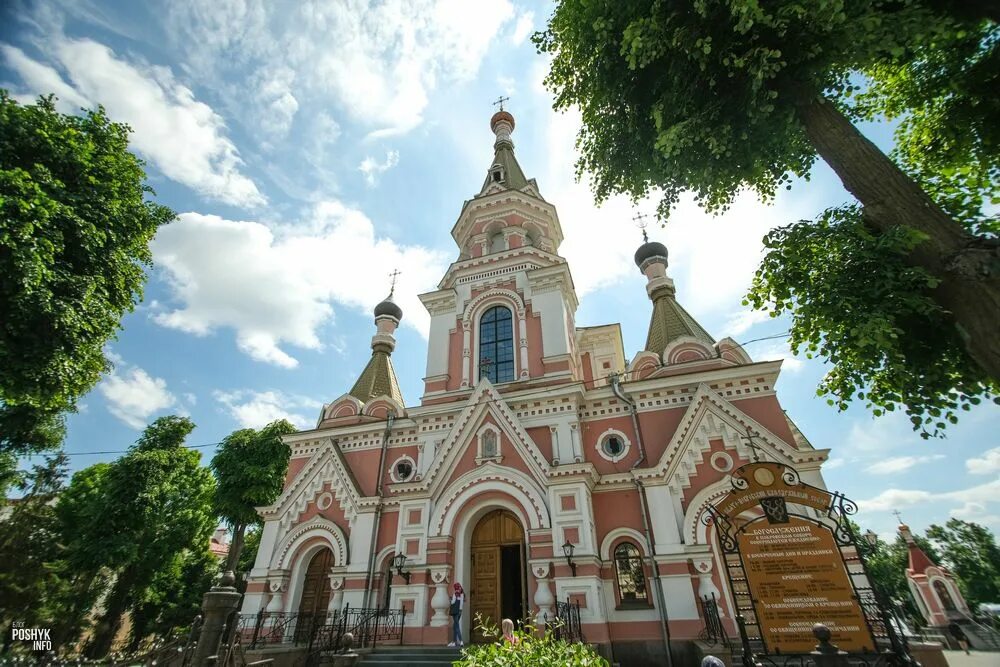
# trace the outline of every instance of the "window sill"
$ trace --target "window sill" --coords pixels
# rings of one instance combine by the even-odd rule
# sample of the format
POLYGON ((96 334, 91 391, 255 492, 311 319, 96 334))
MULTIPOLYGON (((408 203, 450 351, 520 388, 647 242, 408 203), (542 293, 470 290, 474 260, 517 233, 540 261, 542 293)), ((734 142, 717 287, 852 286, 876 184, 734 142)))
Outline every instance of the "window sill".
POLYGON ((642 602, 621 602, 614 608, 618 611, 641 610, 650 610, 655 608, 651 604, 642 602))
POLYGON ((503 458, 501 455, 496 455, 489 457, 477 457, 475 460, 477 466, 480 466, 488 462, 493 462, 499 464, 502 462, 503 458))

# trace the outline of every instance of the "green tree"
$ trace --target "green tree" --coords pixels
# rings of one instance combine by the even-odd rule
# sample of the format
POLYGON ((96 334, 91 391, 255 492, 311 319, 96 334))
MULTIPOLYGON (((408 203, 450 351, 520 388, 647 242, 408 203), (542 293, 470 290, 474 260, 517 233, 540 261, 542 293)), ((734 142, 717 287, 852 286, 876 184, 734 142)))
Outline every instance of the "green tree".
POLYGON ((212 506, 214 481, 209 470, 199 465, 200 454, 183 446, 184 440, 195 425, 187 418, 169 416, 158 419, 149 426, 128 453, 113 463, 94 468, 82 479, 72 507, 63 508, 67 516, 75 516, 79 522, 69 533, 76 561, 86 569, 105 568, 114 574, 114 582, 103 604, 103 611, 85 653, 91 657, 102 657, 108 652, 126 611, 141 604, 158 574, 170 570, 179 554, 204 551, 216 522, 212 506))
POLYGON ((132 625, 130 639, 130 650, 135 652, 143 639, 151 634, 161 637, 170 637, 177 629, 190 627, 195 616, 199 614, 205 592, 211 587, 213 579, 219 572, 219 563, 215 555, 210 552, 206 544, 200 549, 190 549, 177 553, 167 566, 156 573, 147 588, 142 592, 140 601, 134 605, 132 612, 132 625))
POLYGON ((0 89, 0 307, 5 325, 0 328, 0 447, 23 454, 57 446, 63 435, 62 413, 73 408, 78 397, 90 389, 110 366, 102 348, 115 334, 123 314, 132 310, 141 297, 151 256, 148 245, 159 226, 174 219, 174 212, 147 199, 153 192, 145 183, 144 163, 128 151, 128 126, 110 121, 102 108, 73 117, 56 112, 53 97, 41 97, 35 105, 20 105, 0 89))
MULTIPOLYGON (((924 620, 911 594, 905 573, 909 563, 909 551, 904 539, 898 533, 893 541, 877 540, 873 546, 863 539, 857 541, 858 548, 865 560, 871 584, 879 593, 885 602, 892 604, 899 603, 902 611, 908 618, 911 625, 917 627, 923 625, 924 620)), ((933 545, 924 537, 914 534, 915 541, 931 559, 937 562, 939 557, 933 545)), ((861 536, 860 530, 855 525, 855 534, 861 536)))
POLYGON ((290 448, 282 440, 283 435, 293 433, 298 430, 286 420, 278 420, 257 431, 249 428, 235 431, 224 439, 211 463, 218 485, 215 497, 216 512, 228 523, 233 533, 225 568, 234 572, 240 560, 246 528, 260 524, 260 518, 255 508, 271 504, 281 492, 291 452, 290 448))
POLYGON ((241 593, 245 593, 247 582, 247 575, 252 569, 256 561, 256 557, 259 550, 261 535, 261 528, 258 526, 248 528, 245 535, 243 547, 241 551, 235 572, 240 573, 237 577, 237 587, 241 593))
POLYGON ((931 525, 927 532, 927 536, 938 548, 942 558, 936 561, 948 567, 958 580, 959 586, 969 606, 974 610, 982 603, 994 603, 1000 601, 1000 549, 997 545, 993 534, 986 528, 978 524, 953 518, 948 520, 944 526, 931 525))
MULTIPOLYGON (((953 374, 974 363, 979 368, 958 378, 968 387, 987 377, 1000 381, 1000 349, 993 343, 1000 324, 1000 268, 996 259, 997 239, 981 233, 991 228, 974 211, 977 193, 961 197, 954 192, 974 184, 996 195, 996 176, 986 178, 997 151, 986 134, 956 143, 938 157, 921 160, 919 154, 938 137, 917 135, 941 129, 947 109, 959 108, 979 121, 969 127, 950 123, 951 135, 997 127, 995 87, 984 86, 997 76, 997 24, 967 18, 965 10, 940 2, 869 0, 818 0, 811 3, 692 0, 688 2, 656 0, 629 2, 562 0, 535 44, 553 60, 546 84, 556 93, 556 109, 579 105, 582 115, 577 173, 590 172, 597 200, 622 192, 637 200, 658 189, 662 194, 659 210, 664 220, 682 192, 692 190, 701 206, 715 212, 726 208, 740 190, 751 189, 767 201, 797 176, 808 176, 817 156, 825 160, 862 206, 841 213, 851 219, 835 249, 851 249, 856 226, 862 225, 871 236, 890 235, 881 251, 914 273, 905 280, 918 303, 907 311, 927 311, 926 300, 936 306, 935 324, 953 330, 946 355, 957 345, 975 360, 952 367, 953 374), (900 149, 901 168, 856 130, 851 118, 912 113, 903 130, 915 139, 900 149), (869 76, 878 92, 852 108, 859 73, 869 76), (946 88, 947 75, 932 77, 930 71, 961 74, 962 88, 946 88), (973 65, 962 59, 973 49, 973 65)), ((825 333, 845 292, 826 293, 809 282, 816 272, 787 272, 785 285, 778 285, 779 306, 788 311, 803 302, 830 304, 811 327, 825 333)), ((853 310, 841 309, 836 329, 898 329, 917 337, 925 331, 903 327, 924 324, 930 316, 896 319, 893 310, 875 324, 867 311, 855 322, 853 310)), ((936 376, 927 388, 906 386, 922 359, 907 360, 907 376, 898 381, 897 395, 922 399, 941 388, 936 376)), ((863 347, 853 361, 867 371, 848 368, 844 377, 862 379, 880 372, 880 358, 863 347)), ((773 238, 789 254, 812 252, 819 236, 801 234, 773 238)), ((886 377, 898 370, 900 350, 890 349, 886 377)), ((833 271, 842 257, 833 254, 822 263, 833 271)), ((836 275, 821 282, 821 289, 843 281, 836 275)), ((820 343, 802 333, 799 338, 811 349, 820 343)), ((860 334, 838 344, 869 340, 860 334)), ((845 403, 854 393, 843 392, 837 399, 845 403)), ((758 290, 759 302, 773 296, 758 290)))

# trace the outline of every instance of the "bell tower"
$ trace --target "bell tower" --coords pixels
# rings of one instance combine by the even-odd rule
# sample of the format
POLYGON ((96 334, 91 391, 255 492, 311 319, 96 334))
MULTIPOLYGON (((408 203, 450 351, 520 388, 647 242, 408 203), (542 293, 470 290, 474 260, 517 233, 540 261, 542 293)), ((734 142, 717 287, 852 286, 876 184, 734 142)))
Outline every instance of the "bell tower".
POLYGON ((419 297, 432 316, 423 404, 460 399, 485 378, 502 389, 577 380, 574 319, 578 303, 568 265, 558 252, 564 237, 555 208, 543 198, 535 180, 526 177, 516 158, 512 136, 515 126, 514 116, 502 108, 489 121, 494 136, 493 155, 479 193, 465 202, 451 232, 459 254, 434 291, 419 297))

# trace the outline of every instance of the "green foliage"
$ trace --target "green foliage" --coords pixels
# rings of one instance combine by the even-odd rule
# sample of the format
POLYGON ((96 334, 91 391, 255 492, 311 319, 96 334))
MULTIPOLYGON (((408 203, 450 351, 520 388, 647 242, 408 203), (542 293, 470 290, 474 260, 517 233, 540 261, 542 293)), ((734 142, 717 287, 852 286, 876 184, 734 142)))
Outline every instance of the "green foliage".
POLYGON ((102 108, 74 117, 56 112, 52 97, 40 98, 35 105, 21 106, 0 89, 0 308, 4 321, 0 339, 0 447, 23 453, 53 447, 61 440, 58 413, 72 409, 77 398, 91 388, 110 365, 101 349, 118 329, 120 320, 141 298, 146 266, 152 261, 148 245, 158 227, 174 218, 173 211, 145 199, 153 192, 145 183, 144 164, 127 150, 129 127, 109 120, 102 108))
POLYGON ((51 628, 54 646, 62 645, 76 637, 85 624, 87 613, 106 583, 98 574, 83 575, 70 565, 67 548, 63 542, 61 524, 55 508, 55 499, 63 490, 67 459, 64 453, 47 459, 44 465, 35 465, 20 485, 25 495, 12 505, 10 515, 0 523, 0 561, 5 565, 0 571, 0 626, 7 628, 12 621, 23 621, 30 626, 51 628))
POLYGON ((849 99, 855 91, 850 82, 852 72, 903 59, 914 46, 932 46, 939 35, 963 25, 916 2, 888 2, 876 0, 817 0, 806 3, 790 0, 761 3, 754 0, 667 2, 656 0, 622 3, 613 1, 561 0, 545 31, 533 37, 540 51, 553 57, 546 84, 555 94, 556 109, 579 106, 584 122, 578 138, 578 175, 589 172, 598 201, 620 192, 639 200, 658 188, 662 193, 659 212, 665 219, 683 191, 691 190, 709 211, 725 209, 740 190, 748 188, 767 200, 796 176, 807 176, 816 157, 816 150, 806 137, 799 119, 800 106, 822 95, 837 102, 849 99))
POLYGON ((1000 600, 1000 549, 997 545, 993 534, 982 525, 953 518, 948 520, 944 526, 931 525, 927 532, 927 536, 940 550, 941 560, 937 561, 948 567, 958 580, 959 586, 970 607, 974 610, 982 603, 994 603, 1000 600))
MULTIPOLYGON (((858 549, 865 559, 870 581, 885 601, 898 606, 908 619, 911 626, 922 627, 925 622, 911 594, 905 574, 909 561, 908 547, 902 537, 897 534, 893 542, 878 540, 875 545, 870 545, 862 537, 857 541, 858 549)), ((939 563, 939 556, 933 545, 924 537, 914 534, 915 541, 932 560, 939 563)), ((855 527, 855 534, 860 536, 861 532, 855 527)))
POLYGON ((65 537, 71 546, 72 558, 85 570, 107 569, 116 579, 89 652, 92 657, 105 655, 124 611, 141 604, 143 617, 153 626, 169 616, 169 609, 156 607, 158 602, 176 604, 155 592, 164 586, 154 584, 175 568, 185 552, 200 554, 206 550, 215 522, 213 507, 214 481, 209 470, 199 465, 200 453, 183 447, 184 438, 195 426, 186 418, 171 416, 158 419, 150 425, 129 452, 112 464, 99 464, 76 474, 59 507, 60 515, 73 522, 67 529, 65 537))
POLYGON ((818 388, 819 395, 830 395, 828 402, 843 411, 854 397, 865 401, 876 416, 901 407, 926 438, 957 421, 957 412, 999 393, 998 383, 970 359, 947 315, 928 293, 938 282, 925 272, 906 263, 906 255, 921 239, 909 228, 898 227, 885 234, 874 234, 865 225, 858 205, 827 210, 817 221, 797 223, 771 231, 763 240, 767 253, 755 276, 746 302, 755 308, 769 310, 772 318, 787 313, 791 316, 791 347, 794 352, 804 351, 808 357, 819 356, 832 365, 818 388))
POLYGON ((876 121, 879 117, 899 118, 892 157, 953 217, 975 233, 999 233, 1000 221, 994 209, 1000 202, 1000 99, 996 92, 1000 85, 1000 23, 983 22, 939 33, 934 43, 912 49, 911 56, 902 62, 882 62, 864 70, 870 83, 856 99, 853 111, 857 118, 876 121), (984 203, 994 207, 992 216, 984 211, 984 203))
POLYGON ((213 579, 219 573, 219 562, 204 544, 202 549, 190 549, 177 553, 167 566, 156 573, 133 608, 131 638, 133 647, 137 647, 143 638, 151 634, 160 637, 169 637, 179 629, 189 627, 195 616, 199 614, 205 592, 211 587, 213 579))
POLYGON ((511 644, 504 639, 496 626, 477 614, 476 625, 486 637, 496 638, 494 642, 467 646, 462 649, 463 659, 454 663, 455 667, 523 667, 528 665, 547 667, 607 667, 609 663, 589 645, 581 643, 556 640, 551 630, 547 630, 542 636, 536 635, 529 621, 523 626, 528 629, 514 630, 517 644, 511 644))
POLYGON ((294 433, 297 429, 286 420, 277 420, 259 430, 243 429, 233 432, 224 439, 211 463, 218 485, 215 500, 216 511, 232 528, 233 533, 227 567, 236 567, 242 550, 245 530, 249 526, 257 524, 260 520, 255 508, 271 504, 281 493, 291 451, 281 439, 283 435, 294 433))

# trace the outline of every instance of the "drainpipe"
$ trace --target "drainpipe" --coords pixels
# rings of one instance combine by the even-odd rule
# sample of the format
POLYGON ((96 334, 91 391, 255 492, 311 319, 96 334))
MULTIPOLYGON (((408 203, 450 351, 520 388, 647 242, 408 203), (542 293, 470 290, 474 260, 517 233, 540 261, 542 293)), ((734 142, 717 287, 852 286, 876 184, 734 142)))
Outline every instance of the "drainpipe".
POLYGON ((387 416, 386 426, 383 436, 377 479, 376 495, 378 499, 376 506, 371 537, 363 608, 367 609, 370 602, 372 581, 374 576, 374 561, 377 544, 377 538, 382 510, 383 487, 382 482, 384 474, 384 467, 387 454, 387 443, 396 415, 390 411, 387 416))
MULTIPOLYGON (((658 566, 655 560, 656 550, 648 519, 648 505, 644 486, 640 480, 632 478, 637 488, 640 502, 641 517, 648 550, 651 556, 658 606, 661 618, 661 633, 665 648, 667 667, 673 667, 670 643, 669 619, 663 592, 662 582, 658 566)), ((637 448, 640 456, 630 469, 630 473, 645 462, 646 457, 635 402, 625 394, 620 385, 620 379, 618 373, 613 373, 609 376, 613 393, 628 406, 636 439, 637 448)))

